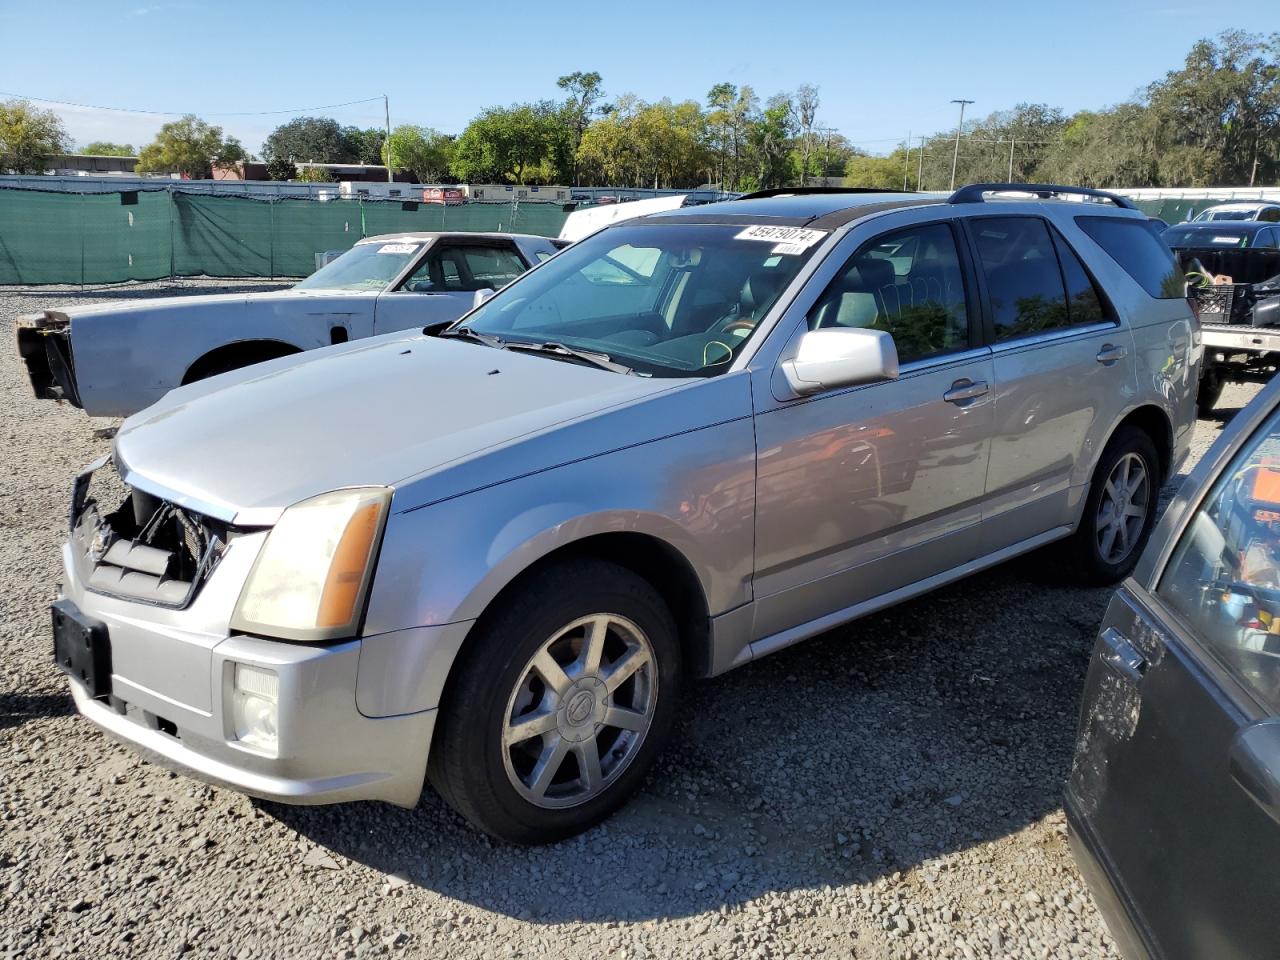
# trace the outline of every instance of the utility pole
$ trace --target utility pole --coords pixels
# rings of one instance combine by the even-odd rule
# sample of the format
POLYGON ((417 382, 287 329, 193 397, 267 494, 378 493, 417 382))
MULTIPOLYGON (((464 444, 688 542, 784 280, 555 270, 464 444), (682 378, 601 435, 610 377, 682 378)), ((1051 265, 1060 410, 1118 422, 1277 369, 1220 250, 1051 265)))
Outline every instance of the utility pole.
POLYGON ((955 188, 956 173, 958 162, 958 154, 963 125, 963 121, 965 106, 975 102, 971 100, 959 99, 954 99, 949 102, 960 105, 960 110, 959 123, 957 129, 953 159, 950 188, 953 192, 955 188))
POLYGON ((916 189, 920 192, 923 188, 923 161, 926 138, 922 135, 918 155, 918 169, 916 189))
POLYGON ((391 145, 391 130, 389 116, 389 100, 387 94, 384 93, 384 110, 386 134, 385 149, 386 154, 385 159, 387 170, 387 179, 388 183, 393 183, 391 145))
POLYGON ((1015 139, 1011 137, 1009 159, 1009 173, 1007 182, 1013 183, 1014 144, 1017 143, 1015 139))
POLYGON ((909 168, 909 160, 910 156, 912 135, 909 130, 905 144, 906 148, 904 158, 904 168, 903 191, 907 192, 908 188, 909 168))

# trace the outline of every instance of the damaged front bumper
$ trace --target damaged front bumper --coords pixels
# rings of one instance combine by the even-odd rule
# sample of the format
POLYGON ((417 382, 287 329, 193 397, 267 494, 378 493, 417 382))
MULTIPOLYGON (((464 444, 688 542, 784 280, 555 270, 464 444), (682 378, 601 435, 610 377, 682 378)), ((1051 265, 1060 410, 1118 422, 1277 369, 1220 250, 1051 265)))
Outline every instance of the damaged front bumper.
POLYGON ((16 327, 18 351, 26 366, 35 397, 39 399, 64 400, 77 407, 82 407, 76 380, 71 343, 69 318, 54 311, 19 317, 16 327))

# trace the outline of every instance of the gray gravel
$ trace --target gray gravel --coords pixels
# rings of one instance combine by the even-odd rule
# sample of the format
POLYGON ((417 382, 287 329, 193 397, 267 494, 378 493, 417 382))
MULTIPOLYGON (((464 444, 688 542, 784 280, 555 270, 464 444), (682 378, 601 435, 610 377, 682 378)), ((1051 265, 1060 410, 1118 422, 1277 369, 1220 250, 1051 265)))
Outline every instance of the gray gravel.
MULTIPOLYGON (((1117 956, 1070 858, 1060 804, 1086 661, 1109 592, 1053 586, 1036 557, 1017 561, 694 687, 673 743, 644 790, 620 815, 578 839, 535 851, 498 847, 471 831, 430 792, 413 812, 378 804, 303 809, 255 802, 146 764, 78 719, 48 653, 47 605, 55 593, 69 484, 75 471, 107 447, 101 427, 76 410, 30 399, 12 343, 11 317, 50 305, 171 292, 169 285, 140 285, 121 291, 0 292, 0 396, 4 411, 0 476, 0 946, 11 957, 230 957, 690 957, 1025 958, 1117 956)), ((1256 389, 1230 386, 1222 399, 1223 417, 1198 424, 1196 457, 1256 389)), ((187 281, 180 289, 208 292, 212 284, 187 281)))

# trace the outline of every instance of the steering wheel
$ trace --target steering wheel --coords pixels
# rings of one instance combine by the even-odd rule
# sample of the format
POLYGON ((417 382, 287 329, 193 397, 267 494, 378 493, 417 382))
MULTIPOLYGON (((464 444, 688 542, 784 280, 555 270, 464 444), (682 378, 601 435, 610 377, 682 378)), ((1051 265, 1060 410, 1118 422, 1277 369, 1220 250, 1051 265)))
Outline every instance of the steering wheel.
POLYGON ((732 333, 739 331, 752 331, 756 325, 756 320, 735 320, 722 327, 720 332, 725 334, 732 333))

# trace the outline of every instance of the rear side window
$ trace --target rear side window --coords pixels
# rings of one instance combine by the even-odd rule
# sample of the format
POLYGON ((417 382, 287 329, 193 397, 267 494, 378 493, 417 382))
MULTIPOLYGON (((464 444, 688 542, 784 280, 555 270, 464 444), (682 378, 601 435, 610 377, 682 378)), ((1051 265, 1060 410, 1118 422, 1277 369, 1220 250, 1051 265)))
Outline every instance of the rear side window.
POLYGON ((1044 221, 1030 217, 977 218, 971 222, 992 308, 996 339, 1001 340, 1066 327, 1072 324, 1058 258, 1049 230, 1044 221))
POLYGON ((1169 247, 1147 220, 1087 216, 1075 218, 1077 225, 1096 242, 1152 297, 1162 299, 1178 299, 1186 296, 1186 282, 1169 247))
POLYGON ((1054 230, 1053 236, 1062 269, 1068 300, 1068 310, 1072 326, 1102 322, 1108 319, 1099 293, 1082 262, 1066 241, 1054 230))

